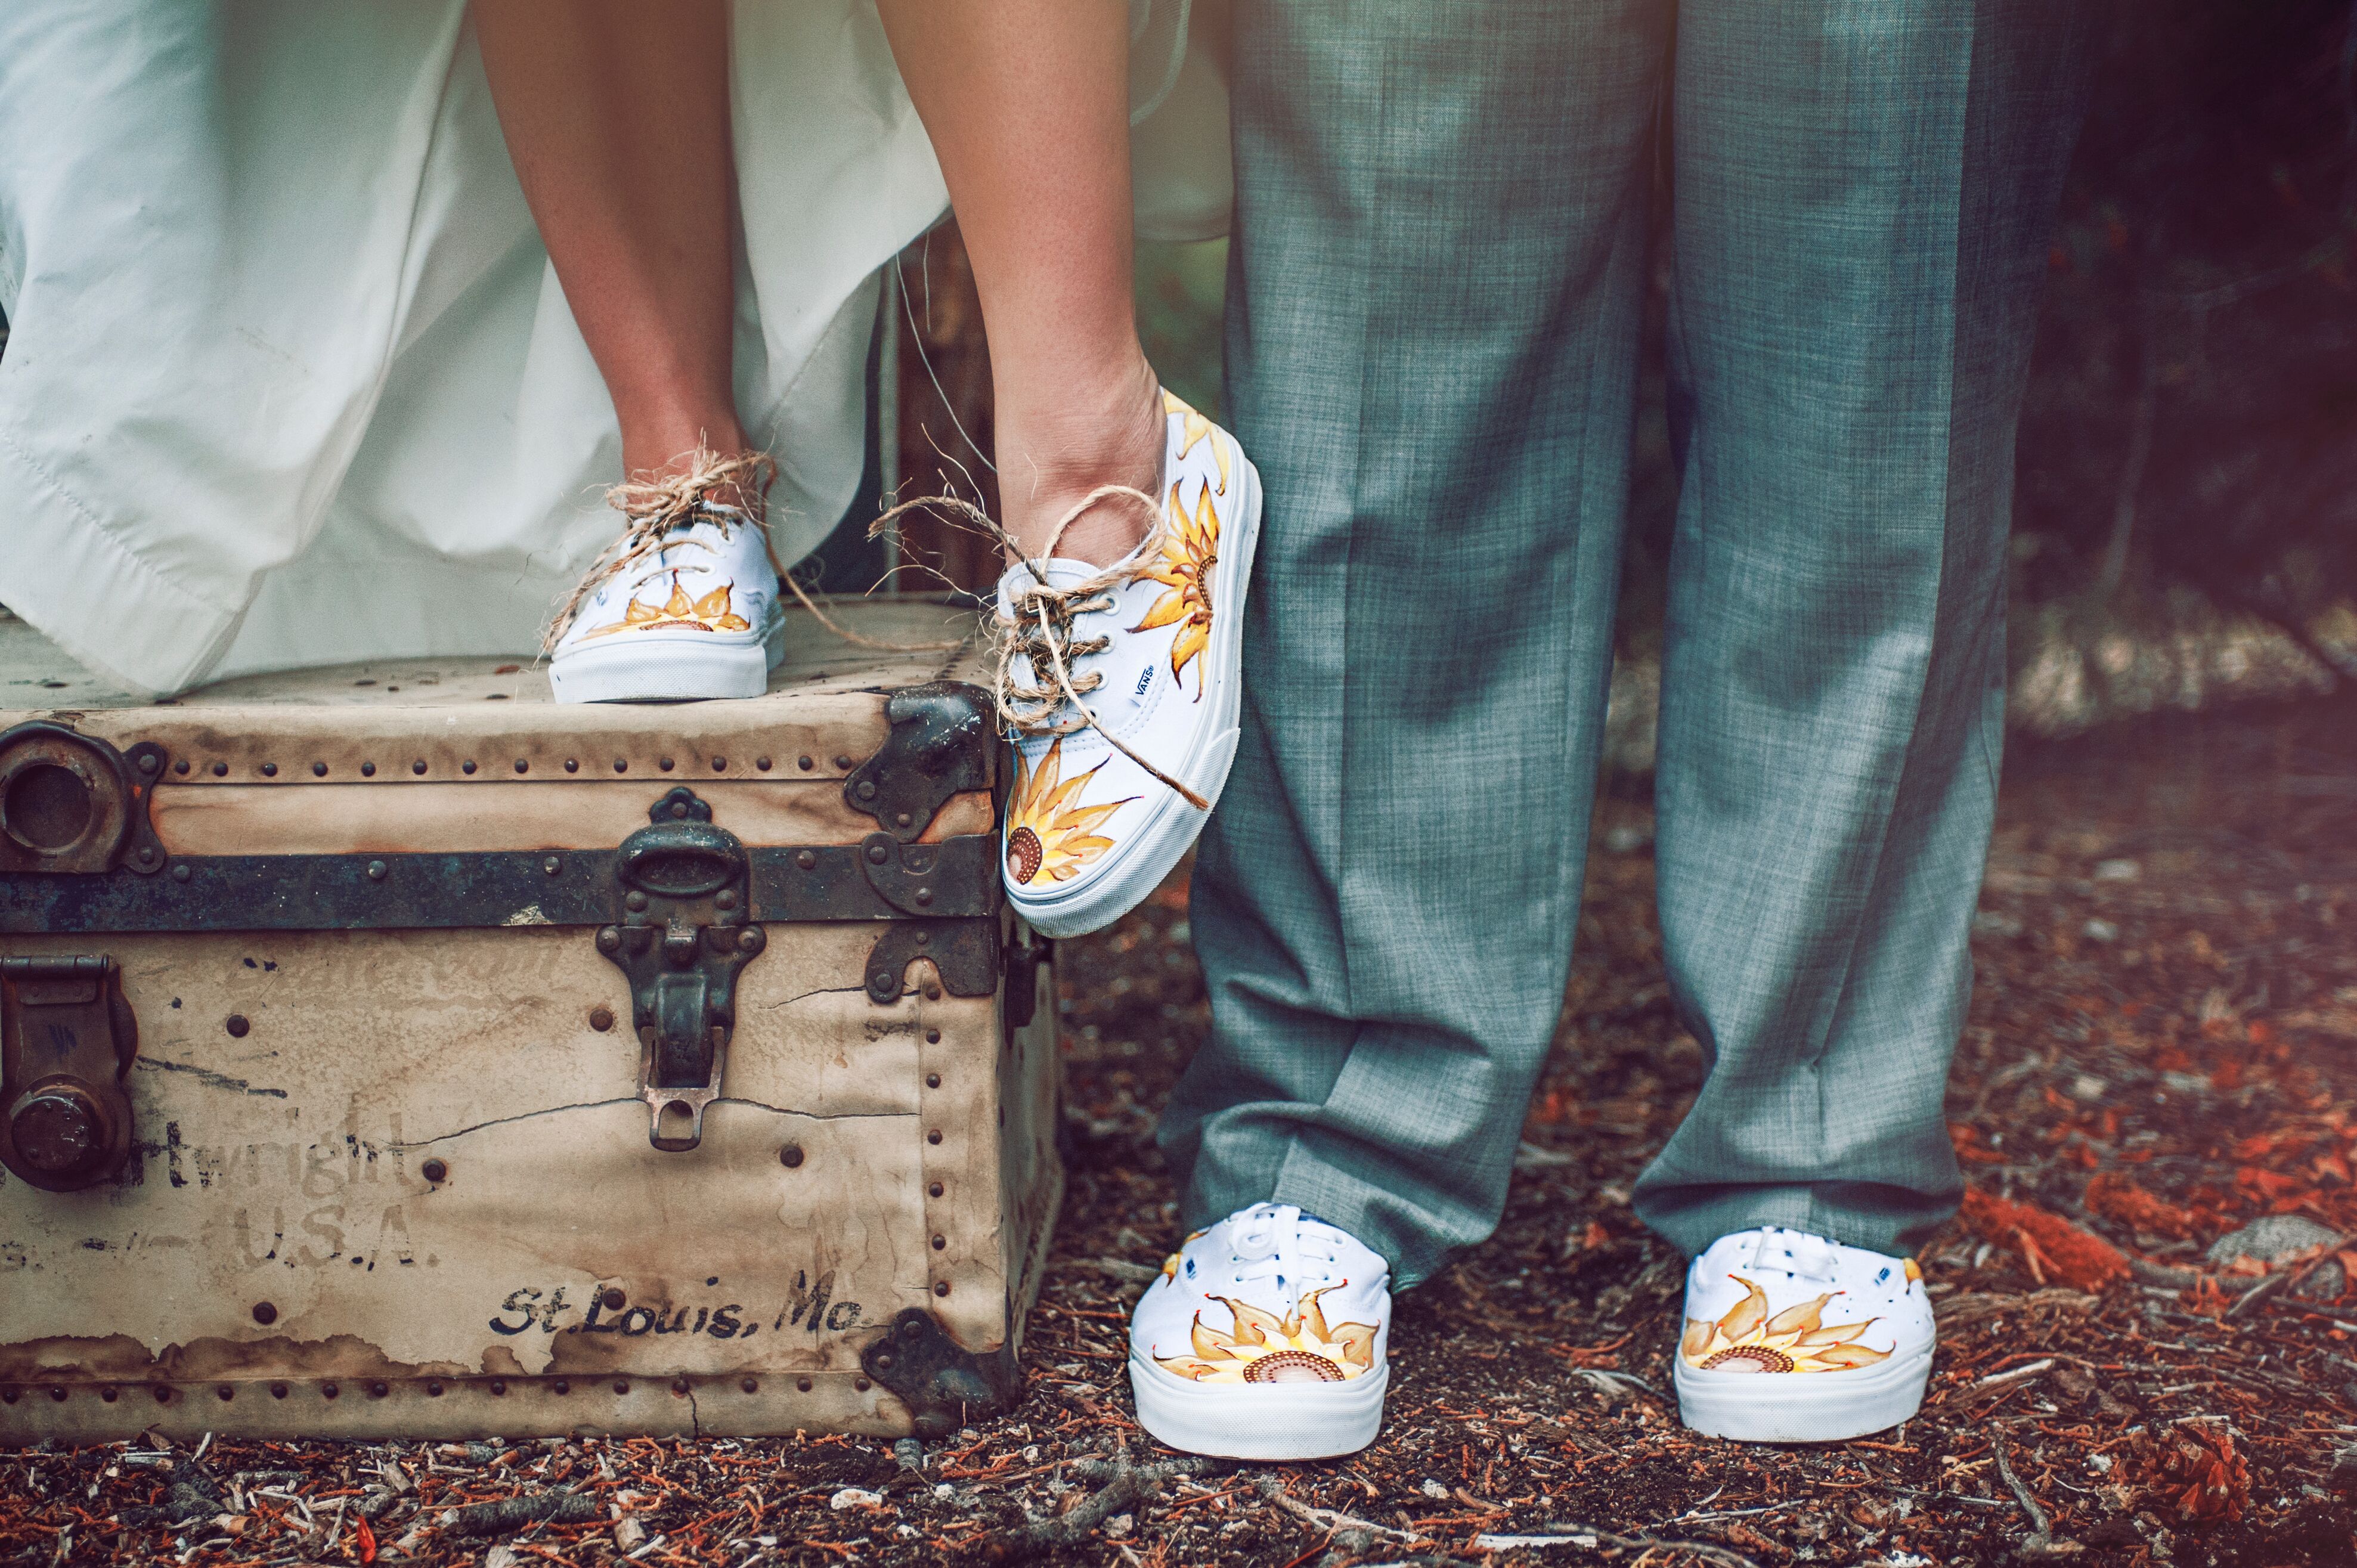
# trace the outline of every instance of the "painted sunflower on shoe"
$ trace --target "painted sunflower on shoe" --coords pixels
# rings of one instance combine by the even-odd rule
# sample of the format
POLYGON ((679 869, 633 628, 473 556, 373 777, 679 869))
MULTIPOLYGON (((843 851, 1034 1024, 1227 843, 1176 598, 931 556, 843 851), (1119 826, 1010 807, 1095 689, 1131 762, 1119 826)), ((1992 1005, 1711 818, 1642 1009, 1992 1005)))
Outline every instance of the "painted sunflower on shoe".
POLYGON ((1136 797, 1087 807, 1075 803, 1104 764, 1069 780, 1060 780, 1060 738, 1051 745, 1034 769, 1027 767, 1019 749, 1017 754, 1017 780, 1006 811, 1005 854, 1007 875, 1019 886, 1042 877, 1058 882, 1068 880, 1112 848, 1115 842, 1092 831, 1136 797))
POLYGON ((1688 1366, 1704 1370, 1751 1373, 1818 1372, 1846 1369, 1884 1361, 1891 1353, 1856 1343, 1875 1320, 1825 1326, 1822 1311, 1836 1293, 1828 1293, 1771 1315, 1767 1295, 1756 1283, 1738 1275, 1728 1275, 1748 1291, 1745 1299, 1717 1320, 1687 1318, 1679 1351, 1688 1366))
MULTIPOLYGON (((1138 575, 1138 580, 1158 582, 1166 588, 1132 632, 1141 632, 1175 625, 1178 628, 1170 648, 1170 664, 1174 680, 1208 647, 1211 621, 1211 576, 1216 564, 1220 526, 1209 485, 1203 488, 1197 510, 1190 519, 1180 500, 1178 486, 1172 486, 1168 501, 1172 525, 1164 534, 1159 560, 1138 575)), ((1199 668, 1198 702, 1203 694, 1201 672, 1199 668)))
POLYGON ((1372 1368, 1375 1326, 1350 1323, 1329 1326, 1317 1302, 1324 1291, 1308 1293, 1290 1316, 1281 1318, 1248 1304, 1225 1297, 1213 1297, 1232 1311, 1233 1327, 1226 1334, 1206 1327, 1198 1313, 1189 1333, 1194 1355, 1154 1359, 1162 1369, 1199 1382, 1222 1383, 1306 1381, 1338 1382, 1361 1376, 1372 1368))
POLYGON ((731 609, 734 583, 726 583, 692 600, 679 582, 679 573, 673 572, 670 598, 659 607, 633 597, 628 605, 622 620, 584 633, 583 640, 623 631, 654 630, 740 631, 749 629, 749 622, 731 609))

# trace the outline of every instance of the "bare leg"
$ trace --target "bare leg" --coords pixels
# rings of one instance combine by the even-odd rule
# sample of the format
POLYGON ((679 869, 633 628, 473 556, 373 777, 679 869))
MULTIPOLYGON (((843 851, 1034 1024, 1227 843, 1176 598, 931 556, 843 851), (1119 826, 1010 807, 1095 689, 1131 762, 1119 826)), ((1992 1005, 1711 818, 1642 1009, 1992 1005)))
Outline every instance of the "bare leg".
MULTIPOLYGON (((999 482, 1006 526, 1027 553, 1038 553, 1064 513, 1100 484, 1122 483, 1153 494, 1159 487, 1165 433, 1157 379, 1137 339, 1133 304, 1133 208, 1128 168, 1127 9, 1115 0, 880 0, 879 8, 903 77, 939 155, 975 277, 990 347, 999 482)), ((1066 531, 1056 553, 1104 564, 1127 553, 1151 522, 1134 505, 1099 504, 1066 531)))
POLYGON ((671 0, 658 7, 636 0, 474 0, 473 10, 489 81, 515 167, 572 311, 610 392, 620 425, 626 473, 671 471, 700 445, 728 455, 748 446, 734 404, 732 235, 735 184, 729 111, 727 16, 721 0, 671 0))

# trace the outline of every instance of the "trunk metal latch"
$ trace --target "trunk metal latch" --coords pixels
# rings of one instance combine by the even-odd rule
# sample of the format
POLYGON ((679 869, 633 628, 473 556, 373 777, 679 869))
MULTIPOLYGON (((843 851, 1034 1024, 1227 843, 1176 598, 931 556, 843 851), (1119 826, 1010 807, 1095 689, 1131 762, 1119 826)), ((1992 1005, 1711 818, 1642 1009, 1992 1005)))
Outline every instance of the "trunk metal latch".
POLYGON ((73 1191, 106 1180, 120 1171, 129 1153, 134 1116, 125 1082, 137 1052, 136 1018, 120 989, 118 961, 106 956, 13 956, 0 959, 0 1164, 33 1187, 48 1191, 73 1191))
POLYGON ((651 824, 625 838, 615 859, 623 908, 619 922, 598 929, 596 946, 629 977, 641 1055, 640 1096, 651 1109, 650 1142, 658 1151, 684 1152, 699 1146, 705 1109, 720 1094, 734 1016, 737 972, 765 947, 765 933, 748 913, 748 855, 737 836, 711 823, 711 806, 680 785, 651 809, 651 824))

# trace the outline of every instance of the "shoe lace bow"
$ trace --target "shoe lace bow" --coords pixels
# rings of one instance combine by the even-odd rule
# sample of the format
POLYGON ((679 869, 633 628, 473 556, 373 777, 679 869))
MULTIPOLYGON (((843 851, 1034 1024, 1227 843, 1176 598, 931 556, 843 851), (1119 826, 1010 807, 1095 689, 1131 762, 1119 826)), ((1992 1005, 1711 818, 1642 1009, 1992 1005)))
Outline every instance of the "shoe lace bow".
POLYGON ((1271 1279, 1299 1291, 1334 1283, 1342 1233, 1286 1206, 1259 1206, 1233 1223, 1230 1236, 1231 1267, 1237 1280, 1254 1282, 1271 1279))
POLYGON ((776 461, 763 452, 725 456, 699 447, 680 474, 666 476, 642 474, 608 489, 605 499, 627 519, 624 532, 590 564, 549 624, 543 639, 543 652, 551 651, 586 606, 610 579, 638 572, 630 584, 631 594, 664 568, 660 558, 664 550, 684 546, 709 550, 701 541, 673 538, 700 523, 712 523, 725 538, 738 527, 758 530, 767 549, 767 524, 748 507, 715 500, 714 492, 733 488, 740 496, 759 498, 776 478, 776 461))
POLYGON ((1128 485, 1104 485, 1093 489, 1059 519, 1039 557, 1026 556, 1009 534, 982 509, 953 495, 920 498, 888 510, 869 531, 876 533, 911 510, 943 510, 979 528, 1025 567, 1032 580, 1010 591, 995 619, 997 662, 994 703, 1003 731, 1010 736, 1063 736, 1093 728, 1114 747, 1199 810, 1210 810, 1207 799, 1150 761, 1105 728, 1082 697, 1103 687, 1103 676, 1093 669, 1074 673, 1074 664, 1111 647, 1107 635, 1074 637, 1079 618, 1115 607, 1115 591, 1146 574, 1171 524, 1156 499, 1128 485), (1112 499, 1141 506, 1154 521, 1146 539, 1126 558, 1067 585, 1051 583, 1047 565, 1069 526, 1093 507, 1112 499))

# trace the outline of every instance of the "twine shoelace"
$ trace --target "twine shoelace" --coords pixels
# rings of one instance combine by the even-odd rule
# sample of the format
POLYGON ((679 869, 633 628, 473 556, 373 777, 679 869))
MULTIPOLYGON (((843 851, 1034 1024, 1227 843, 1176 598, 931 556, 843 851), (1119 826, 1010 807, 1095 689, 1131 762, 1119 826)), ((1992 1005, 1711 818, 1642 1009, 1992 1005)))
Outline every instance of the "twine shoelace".
POLYGON ((920 498, 889 509, 870 528, 872 537, 908 511, 943 509, 991 536, 1030 574, 1032 583, 1015 588, 995 617, 996 663, 994 704, 1002 727, 1007 734, 1062 737, 1090 727, 1150 776, 1199 810, 1210 810, 1204 796, 1151 762, 1104 727, 1082 697, 1103 687, 1103 673, 1093 670, 1073 676, 1071 662, 1108 650, 1111 639, 1103 635, 1074 640, 1074 623, 1080 616, 1114 607, 1114 591, 1143 575, 1171 525, 1157 499, 1128 485, 1104 485, 1093 489, 1058 519, 1039 558, 1026 556, 1006 531, 982 509, 952 495, 920 498), (1145 509, 1155 522, 1131 554, 1066 587, 1054 586, 1047 578, 1046 564, 1069 527, 1092 508, 1104 500, 1128 501, 1145 509), (1025 681, 1015 670, 1019 657, 1034 677, 1025 681), (1037 680, 1042 668, 1053 674, 1052 684, 1037 680), (1075 716, 1057 717, 1068 703, 1075 716))
MULTIPOLYGON (((1034 581, 1014 591, 1012 610, 1002 607, 995 618, 997 663, 994 703, 1002 726, 1008 734, 1062 736, 1092 727, 1107 743, 1197 809, 1208 811, 1210 801, 1108 731, 1082 698, 1104 683, 1100 671, 1072 675, 1071 662, 1108 650, 1109 637, 1072 638, 1077 617, 1114 607, 1114 591, 1142 575, 1170 526, 1158 501, 1134 487, 1108 484, 1092 490, 1057 521, 1039 558, 1026 557, 1005 530, 982 509, 953 496, 922 497, 890 509, 870 524, 870 538, 881 533, 904 514, 916 510, 944 509, 975 525, 1022 563, 1034 581), (1060 589, 1049 583, 1045 564, 1072 523, 1101 501, 1134 502, 1155 521, 1144 541, 1124 560, 1060 589), (1036 678, 1023 681, 1014 666, 1019 656, 1036 678), (1036 680, 1043 667, 1053 672, 1052 685, 1036 680), (1068 703, 1076 717, 1057 717, 1068 703)), ((677 475, 636 477, 607 491, 607 500, 629 520, 624 532, 594 561, 550 623, 543 651, 551 651, 599 587, 667 547, 672 535, 708 521, 726 536, 738 526, 759 530, 768 550, 767 523, 750 509, 712 500, 714 490, 733 487, 740 496, 760 498, 776 477, 776 462, 764 452, 723 456, 700 446, 677 475)), ((963 646, 963 640, 902 644, 870 639, 851 631, 828 617, 791 573, 779 574, 810 612, 839 638, 859 646, 888 651, 941 650, 963 646)))
POLYGON ((776 462, 765 453, 746 453, 725 456, 701 446, 690 455, 683 471, 665 478, 643 473, 607 490, 606 500, 627 518, 625 531, 591 564, 549 624, 543 639, 543 652, 551 652, 602 585, 677 542, 670 537, 707 521, 718 528, 725 538, 739 526, 758 530, 768 550, 766 523, 750 507, 714 501, 712 492, 727 487, 758 502, 776 476, 776 462))
POLYGON ((686 545, 709 549, 699 542, 671 537, 705 521, 716 525, 725 538, 737 526, 758 530, 773 568, 800 602, 823 625, 845 642, 876 650, 899 652, 948 650, 964 646, 964 639, 902 644, 866 638, 840 624, 815 602, 798 577, 777 566, 765 520, 756 510, 778 473, 775 460, 766 453, 745 453, 726 456, 701 446, 688 456, 683 471, 664 478, 643 473, 607 490, 607 503, 626 516, 624 533, 592 563, 543 635, 543 653, 549 653, 602 585, 665 549, 686 545), (712 500, 712 493, 726 487, 754 501, 751 507, 712 500))

